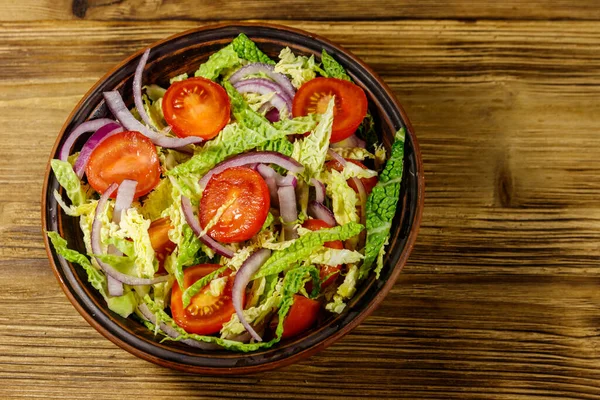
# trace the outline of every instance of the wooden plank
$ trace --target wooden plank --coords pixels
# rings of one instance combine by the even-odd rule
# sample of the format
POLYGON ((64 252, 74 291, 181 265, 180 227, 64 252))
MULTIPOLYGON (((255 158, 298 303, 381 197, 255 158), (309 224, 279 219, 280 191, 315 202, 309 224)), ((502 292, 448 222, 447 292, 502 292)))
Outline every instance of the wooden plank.
POLYGON ((526 19, 545 20, 549 19, 596 20, 600 18, 600 8, 597 1, 575 0, 534 0, 526 2, 515 0, 508 0, 500 2, 488 0, 475 1, 451 0, 442 2, 437 0, 425 0, 417 2, 403 1, 378 1, 334 0, 326 1, 310 0, 306 1, 296 0, 281 1, 275 0, 246 1, 234 0, 225 2, 185 0, 177 1, 121 0, 117 1, 101 0, 22 0, 20 1, 5 1, 0 6, 0 21, 11 21, 60 19, 117 20, 157 20, 174 19, 202 21, 260 19, 305 20, 353 20, 434 19, 526 19))
POLYGON ((292 26, 314 31, 348 47, 384 77, 407 110, 421 142, 427 179, 426 206, 419 240, 401 277, 374 315, 343 340, 309 360, 275 372, 243 377, 215 378, 189 375, 157 367, 123 352, 88 326, 66 299, 49 268, 41 238, 39 197, 48 153, 63 122, 74 105, 95 81, 121 59, 155 40, 199 24, 188 21, 127 22, 51 21, 32 23, 2 23, 0 27, 0 117, 3 129, 0 144, 0 289, 0 398, 113 399, 143 395, 149 398, 311 398, 504 399, 527 398, 600 399, 600 365, 598 325, 600 233, 599 126, 600 27, 594 22, 411 21, 367 23, 292 22, 292 26))

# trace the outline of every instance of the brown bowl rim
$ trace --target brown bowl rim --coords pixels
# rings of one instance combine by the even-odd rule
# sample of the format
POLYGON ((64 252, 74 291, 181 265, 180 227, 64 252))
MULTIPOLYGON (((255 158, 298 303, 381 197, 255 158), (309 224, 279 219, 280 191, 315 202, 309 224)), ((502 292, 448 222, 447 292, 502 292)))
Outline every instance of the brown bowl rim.
POLYGON ((421 222, 424 203, 424 194, 425 184, 421 151, 411 123, 405 111, 390 88, 373 69, 350 51, 317 34, 300 29, 278 24, 255 22, 226 22, 217 24, 211 24, 186 30, 152 43, 128 57, 101 77, 85 94, 75 106, 65 121, 52 149, 45 173, 42 195, 42 230, 46 252, 54 274, 68 299, 87 322, 105 337, 121 348, 138 357, 162 366, 186 372, 217 375, 257 373, 283 367, 307 358, 324 349, 343 337, 355 328, 376 309, 395 283, 414 246, 421 222), (51 171, 50 163, 70 122, 82 104, 106 79, 138 57, 142 55, 146 48, 152 48, 184 36, 204 31, 221 29, 228 27, 261 27, 290 32, 321 41, 338 50, 364 69, 376 80, 378 85, 384 90, 400 113, 401 117, 414 148, 414 155, 416 162, 416 177, 418 185, 416 208, 411 228, 404 248, 388 279, 369 304, 359 312, 357 316, 339 330, 313 346, 278 361, 255 365, 232 368, 216 368, 195 366, 173 362, 149 354, 116 337, 86 311, 68 288, 62 277, 54 260, 46 230, 47 224, 46 214, 48 185, 51 171))

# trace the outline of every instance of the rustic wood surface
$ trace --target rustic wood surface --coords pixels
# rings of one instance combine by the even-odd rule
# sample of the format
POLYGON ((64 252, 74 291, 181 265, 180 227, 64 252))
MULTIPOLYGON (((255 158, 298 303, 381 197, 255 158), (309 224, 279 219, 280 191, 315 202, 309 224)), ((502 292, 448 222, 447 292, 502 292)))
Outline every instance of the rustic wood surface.
POLYGON ((159 398, 295 398, 519 399, 523 398, 600 399, 600 390, 600 100, 600 2, 587 0, 555 1, 361 1, 231 1, 229 5, 214 1, 106 0, 6 0, 0 3, 0 322, 0 398, 88 399, 159 398), (147 363, 116 347, 90 327, 68 302, 51 272, 42 243, 40 223, 41 186, 48 156, 60 127, 75 104, 100 76, 129 54, 154 41, 183 30, 218 20, 266 19, 315 32, 345 46, 371 65, 391 86, 410 117, 422 146, 427 186, 423 223, 416 247, 399 280, 377 311, 352 333, 322 353, 293 366, 260 375, 218 378, 183 374, 147 363))

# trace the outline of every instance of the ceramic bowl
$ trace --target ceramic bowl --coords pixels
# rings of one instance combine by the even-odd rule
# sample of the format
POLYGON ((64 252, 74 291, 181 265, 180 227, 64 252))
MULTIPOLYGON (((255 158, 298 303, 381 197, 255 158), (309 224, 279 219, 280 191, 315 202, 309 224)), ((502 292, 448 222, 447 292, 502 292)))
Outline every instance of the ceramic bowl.
MULTIPOLYGON (((382 301, 395 282, 411 251, 417 235, 423 206, 424 183, 421 156, 415 135, 407 116, 389 88, 372 69, 348 51, 312 33, 277 25, 237 23, 233 24, 209 26, 187 31, 151 45, 151 54, 144 75, 144 82, 167 83, 169 78, 185 72, 192 72, 213 53, 226 45, 241 32, 253 39, 264 52, 275 57, 283 47, 288 46, 296 54, 313 55, 319 60, 323 48, 341 63, 355 82, 365 90, 369 101, 369 108, 385 145, 389 150, 394 133, 403 126, 406 130, 404 173, 399 204, 392 226, 392 233, 380 278, 371 277, 361 284, 352 300, 341 314, 330 317, 300 337, 283 341, 271 348, 250 353, 237 353, 224 350, 208 352, 193 348, 177 342, 162 342, 133 318, 125 319, 111 312, 100 294, 92 288, 83 269, 60 258, 49 244, 45 232, 57 229, 72 247, 85 254, 82 236, 77 219, 64 215, 51 193, 60 186, 48 166, 46 171, 42 205, 42 218, 45 241, 51 267, 68 298, 89 324, 117 345, 137 356, 157 364, 190 372, 206 374, 237 374, 263 371, 287 365, 310 356, 335 342, 361 323, 382 301)), ((80 101, 67 119, 52 150, 50 158, 56 158, 67 133, 84 120, 106 116, 108 112, 101 92, 131 87, 135 69, 144 49, 139 50, 100 79, 80 101)), ((125 100, 129 105, 134 103, 128 88, 125 100)))

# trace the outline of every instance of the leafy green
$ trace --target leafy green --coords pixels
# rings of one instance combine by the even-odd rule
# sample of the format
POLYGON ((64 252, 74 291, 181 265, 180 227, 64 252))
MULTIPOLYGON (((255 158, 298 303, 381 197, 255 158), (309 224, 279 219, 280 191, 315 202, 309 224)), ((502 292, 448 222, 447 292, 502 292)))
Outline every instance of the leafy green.
POLYGON ((228 269, 228 267, 224 266, 206 275, 185 289, 182 295, 182 300, 184 308, 188 307, 192 298, 197 294, 208 284, 214 279, 228 269))
POLYGON ((270 137, 234 123, 226 126, 214 139, 207 143, 188 161, 179 165, 167 172, 167 175, 174 176, 178 176, 194 174, 196 181, 217 164, 232 155, 245 152, 265 143, 271 140, 281 139, 284 135, 278 132, 274 135, 270 137))
POLYGON ((155 84, 149 84, 151 85, 144 86, 143 89, 145 89, 147 96, 153 101, 155 101, 163 97, 167 90, 155 84))
POLYGON ((298 88, 308 81, 315 78, 317 72, 322 73, 321 69, 315 61, 313 56, 308 57, 304 56, 297 56, 287 47, 280 51, 279 58, 280 59, 274 67, 274 71, 289 76, 294 87, 298 88))
POLYGON ((165 216, 164 212, 173 204, 173 187, 169 179, 162 179, 156 187, 148 194, 143 202, 143 204, 139 211, 143 217, 151 221, 158 219, 165 216))
POLYGON ((312 131, 317 125, 321 119, 322 115, 314 113, 316 114, 310 114, 306 116, 297 117, 292 119, 283 119, 272 124, 276 129, 284 131, 288 134, 301 134, 312 131))
POLYGON ((341 313, 344 309, 346 305, 344 302, 345 299, 351 298, 354 294, 356 290, 357 279, 358 275, 358 270, 357 266, 353 264, 349 266, 349 269, 342 284, 338 288, 336 293, 331 303, 326 304, 326 309, 332 312, 341 313))
POLYGON ((142 97, 143 104, 147 115, 150 117, 150 121, 156 130, 161 130, 166 127, 166 123, 164 120, 164 116, 162 108, 162 98, 160 98, 155 101, 151 101, 149 97, 145 93, 142 97))
POLYGON ((338 148, 332 149, 333 150, 342 157, 346 159, 358 160, 361 161, 367 159, 374 159, 375 155, 365 149, 358 147, 342 147, 338 148))
POLYGON ((317 231, 312 231, 302 236, 296 240, 286 249, 275 251, 271 256, 254 275, 252 279, 256 279, 265 276, 273 274, 277 274, 285 270, 289 267, 308 258, 312 253, 326 242, 338 240, 345 240, 357 235, 363 230, 363 226, 354 222, 350 222, 342 226, 337 226, 333 228, 324 229, 317 231))
POLYGON ((129 239, 134 243, 135 263, 135 276, 143 278, 152 278, 158 268, 158 262, 155 256, 155 253, 151 243, 148 230, 150 225, 150 221, 144 218, 134 206, 124 212, 120 224, 120 229, 112 233, 113 237, 125 240, 129 239))
POLYGON ((241 65, 241 60, 233 45, 231 44, 212 54, 206 62, 200 65, 198 70, 194 73, 196 77, 203 77, 208 79, 215 80, 219 77, 224 70, 241 65))
POLYGON ((257 47, 256 44, 243 33, 241 33, 232 41, 231 45, 233 49, 239 57, 248 61, 253 62, 259 62, 273 65, 276 63, 272 60, 257 47))
POLYGON ((188 74, 186 73, 182 73, 182 74, 175 76, 169 79, 170 84, 188 79, 188 74))
POLYGON ((340 224, 344 224, 351 221, 356 222, 359 220, 358 214, 356 210, 358 199, 356 192, 348 185, 346 177, 341 173, 335 170, 332 170, 321 174, 321 179, 326 187, 326 193, 331 199, 332 209, 336 221, 340 224))
POLYGON ((321 60, 324 72, 324 77, 330 77, 349 81, 353 81, 350 77, 346 72, 342 65, 340 64, 330 55, 323 49, 322 54, 321 60))
POLYGON ((366 207, 367 211, 366 226, 367 224, 367 233, 365 249, 365 258, 360 270, 360 277, 361 279, 369 273, 373 263, 384 246, 389 236, 391 226, 391 222, 396 212, 397 203, 399 199, 400 188, 403 171, 404 145, 405 137, 404 129, 400 129, 395 136, 395 140, 392 146, 391 155, 379 177, 379 181, 368 198, 366 207))
POLYGON ((86 199, 86 194, 81 185, 80 180, 75 173, 71 164, 67 162, 56 159, 51 159, 51 167, 58 182, 65 190, 67 195, 71 201, 72 204, 77 207, 85 203, 86 199))
POLYGON ((309 263, 315 264, 335 266, 343 264, 351 264, 356 263, 363 259, 363 255, 357 251, 354 251, 346 249, 336 249, 325 247, 318 249, 311 254, 308 259, 309 263))
POLYGON ((301 140, 295 142, 292 157, 302 164, 306 169, 301 173, 307 183, 322 170, 329 146, 332 130, 335 100, 332 98, 329 102, 327 109, 321 116, 320 121, 310 135, 301 140))
POLYGON ((79 264, 86 272, 88 277, 88 281, 94 288, 100 292, 107 302, 109 309, 125 318, 129 316, 137 304, 137 299, 129 292, 124 294, 123 296, 113 297, 107 295, 107 284, 105 275, 99 270, 95 268, 87 257, 80 253, 67 247, 67 241, 60 236, 57 232, 51 231, 47 233, 56 252, 70 262, 79 264))
POLYGON ((118 314, 124 318, 126 318, 135 311, 138 304, 138 301, 134 293, 130 289, 126 289, 123 295, 119 296, 110 296, 106 297, 107 304, 110 310, 118 314))

